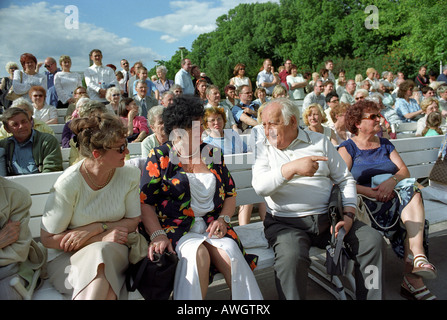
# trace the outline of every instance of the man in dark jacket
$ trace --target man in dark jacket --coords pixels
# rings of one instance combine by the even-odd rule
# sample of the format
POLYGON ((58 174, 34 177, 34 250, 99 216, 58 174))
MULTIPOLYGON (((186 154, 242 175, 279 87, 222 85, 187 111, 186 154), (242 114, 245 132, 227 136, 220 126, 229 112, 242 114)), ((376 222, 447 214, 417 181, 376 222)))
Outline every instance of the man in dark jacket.
POLYGON ((12 107, 3 113, 2 121, 6 131, 13 135, 5 139, 0 140, 0 148, 5 148, 5 157, 7 176, 15 175, 39 173, 59 171, 63 171, 61 149, 58 141, 53 135, 37 131, 33 129, 31 120, 27 112, 20 108, 12 107))

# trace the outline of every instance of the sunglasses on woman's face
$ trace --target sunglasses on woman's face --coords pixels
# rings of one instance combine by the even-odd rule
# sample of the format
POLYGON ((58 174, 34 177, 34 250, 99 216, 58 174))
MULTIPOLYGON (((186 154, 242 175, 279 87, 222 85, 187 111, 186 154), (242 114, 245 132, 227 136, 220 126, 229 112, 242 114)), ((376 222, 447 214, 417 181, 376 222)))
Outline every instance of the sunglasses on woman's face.
POLYGON ((128 142, 127 144, 127 140, 124 144, 119 147, 115 148, 108 148, 106 149, 118 151, 121 154, 125 152, 127 148, 128 142))
POLYGON ((376 119, 380 119, 381 115, 379 114, 370 114, 370 115, 362 117, 362 120, 371 120, 375 121, 376 119))

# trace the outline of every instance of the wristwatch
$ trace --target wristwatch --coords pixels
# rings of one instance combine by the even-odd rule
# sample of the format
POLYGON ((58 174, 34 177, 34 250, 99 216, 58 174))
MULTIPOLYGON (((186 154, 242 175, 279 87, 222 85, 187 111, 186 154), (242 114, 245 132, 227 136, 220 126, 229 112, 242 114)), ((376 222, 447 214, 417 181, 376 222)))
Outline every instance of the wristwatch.
POLYGON ((351 212, 343 212, 343 215, 345 215, 349 217, 353 220, 355 219, 355 214, 354 214, 351 212))
POLYGON ((228 224, 230 224, 231 218, 227 215, 220 215, 219 218, 223 218, 224 221, 228 224))
POLYGON ((108 225, 106 223, 102 223, 102 226, 103 232, 107 230, 108 230, 108 225))

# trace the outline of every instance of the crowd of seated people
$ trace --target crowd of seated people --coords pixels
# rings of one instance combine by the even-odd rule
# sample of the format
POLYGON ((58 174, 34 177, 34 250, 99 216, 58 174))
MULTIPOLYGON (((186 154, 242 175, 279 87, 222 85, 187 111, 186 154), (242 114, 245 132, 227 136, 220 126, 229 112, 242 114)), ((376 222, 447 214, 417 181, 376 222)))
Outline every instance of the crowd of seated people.
MULTIPOLYGON (((59 58, 61 69, 54 76, 54 90, 50 90, 48 74, 39 73, 39 63, 34 55, 26 53, 20 57, 21 71, 16 64, 8 63, 9 81, 16 95, 4 104, 0 132, 0 173, 5 176, 64 171, 51 192, 43 217, 41 239, 52 254, 48 264, 51 282, 56 289, 76 299, 118 299, 123 297, 124 279, 122 271, 130 261, 121 259, 127 252, 126 242, 137 229, 144 230, 149 238, 148 256, 169 251, 180 257, 174 284, 174 299, 202 299, 206 296, 210 274, 222 273, 235 299, 263 299, 252 272, 256 265, 256 257, 247 254, 229 220, 239 212, 240 225, 249 223, 253 204, 236 209, 234 181, 228 169, 218 161, 207 162, 208 158, 223 159, 223 155, 265 150, 264 156, 256 152, 254 168, 265 176, 253 176, 253 187, 266 201, 259 204, 259 214, 269 228, 268 239, 279 258, 275 263, 278 294, 283 299, 305 298, 303 278, 290 270, 290 261, 286 256, 296 239, 314 237, 305 225, 309 216, 316 216, 316 225, 328 232, 321 210, 298 203, 302 197, 291 198, 290 188, 299 193, 308 181, 297 179, 297 175, 304 174, 317 184, 328 186, 328 176, 338 177, 347 199, 357 192, 375 198, 366 204, 382 219, 383 210, 391 208, 402 222, 389 237, 397 254, 405 260, 401 294, 408 299, 435 299, 421 279, 436 277, 436 269, 426 258, 427 244, 423 235, 423 210, 418 189, 406 193, 405 203, 397 204, 392 184, 408 177, 406 166, 386 141, 392 123, 418 122, 417 136, 441 135, 447 112, 447 84, 425 77, 426 68, 421 67, 415 80, 404 79, 402 72, 395 80, 392 72, 367 68, 364 80, 345 78, 346 70, 333 71, 334 63, 329 60, 311 82, 311 73, 299 74, 297 66, 288 60, 276 72, 270 59, 265 60, 258 75, 246 75, 244 63, 237 63, 225 89, 212 84, 211 79, 196 72, 198 68, 188 58, 184 59, 174 80, 166 79, 167 70, 164 66, 157 68, 157 80, 151 80, 143 63, 138 60, 131 69, 126 59, 121 60, 122 70, 116 71, 103 64, 102 51, 95 49, 89 53, 93 64, 84 71, 84 79, 71 70, 71 58, 65 55, 59 58), (375 190, 368 182, 356 182, 355 152, 362 152, 368 143, 383 147, 388 152, 384 158, 394 175, 375 190), (145 165, 141 173, 123 166, 128 154, 127 144, 141 142, 141 158, 145 165), (63 271, 73 258, 83 274, 75 287, 67 291, 64 284, 70 276, 63 271), (308 159, 299 170, 298 141, 314 141, 305 147, 312 152, 324 149, 323 156, 308 159), (67 109, 62 142, 58 143, 50 126, 58 121, 57 108, 67 109), (407 222, 414 206, 421 227, 415 231, 407 222), (68 169, 63 170, 61 147, 71 148, 68 169), (289 223, 286 242, 273 234, 289 223), (56 103, 51 105, 47 96, 50 92, 56 103), (405 242, 407 233, 414 238, 411 243, 405 242), (104 248, 110 248, 114 253, 104 254, 104 248), (97 206, 101 198, 107 206, 97 206), (334 149, 341 144, 340 155, 334 149), (323 178, 315 178, 320 169, 323 178), (95 258, 95 265, 86 262, 95 258), (295 282, 298 290, 289 287, 295 282), (246 141, 242 135, 251 135, 246 141)), ((351 242, 367 238, 377 244, 381 241, 371 233, 371 228, 353 223, 354 211, 347 209, 345 221, 337 226, 352 230, 351 242)), ((381 299, 381 292, 372 292, 360 286, 357 298, 381 299)), ((380 265, 381 253, 376 250, 370 255, 380 265)), ((325 189, 319 196, 323 203, 330 191, 325 189)), ((304 249, 295 255, 301 259, 306 254, 304 249)), ((299 262, 297 268, 307 268, 308 264, 299 262)))

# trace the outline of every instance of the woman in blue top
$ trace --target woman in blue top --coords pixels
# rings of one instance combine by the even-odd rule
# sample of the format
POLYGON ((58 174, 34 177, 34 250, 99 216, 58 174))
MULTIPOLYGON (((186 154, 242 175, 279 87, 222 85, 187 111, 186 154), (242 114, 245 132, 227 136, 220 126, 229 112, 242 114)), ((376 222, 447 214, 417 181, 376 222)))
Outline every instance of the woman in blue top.
POLYGON ((410 80, 407 80, 400 84, 399 89, 397 93, 398 98, 396 99, 395 106, 396 113, 397 113, 403 122, 412 122, 416 121, 423 116, 422 114, 422 110, 419 105, 415 99, 410 98, 413 94, 413 90, 415 86, 414 82, 410 80))
POLYGON ((203 142, 216 146, 222 149, 223 154, 231 154, 244 153, 248 152, 246 143, 242 139, 236 131, 232 129, 224 129, 226 124, 226 116, 224 108, 218 108, 212 107, 206 109, 204 114, 203 121, 203 125, 206 132, 209 135, 203 139, 203 142))
POLYGON ((422 278, 432 279, 436 277, 436 269, 426 258, 428 226, 425 222, 425 214, 420 190, 412 183, 397 190, 396 186, 401 180, 411 177, 408 169, 393 145, 386 139, 380 138, 376 135, 380 130, 380 110, 376 103, 365 100, 361 100, 350 107, 346 112, 345 119, 347 128, 354 136, 340 145, 339 152, 347 164, 357 183, 357 193, 363 196, 364 203, 370 210, 372 217, 372 227, 382 231, 392 244, 393 249, 400 258, 405 258, 404 277, 401 287, 401 295, 408 299, 419 300, 436 299, 424 285, 422 278), (372 178, 380 174, 390 174, 389 178, 380 183, 377 187, 372 187, 372 178))

